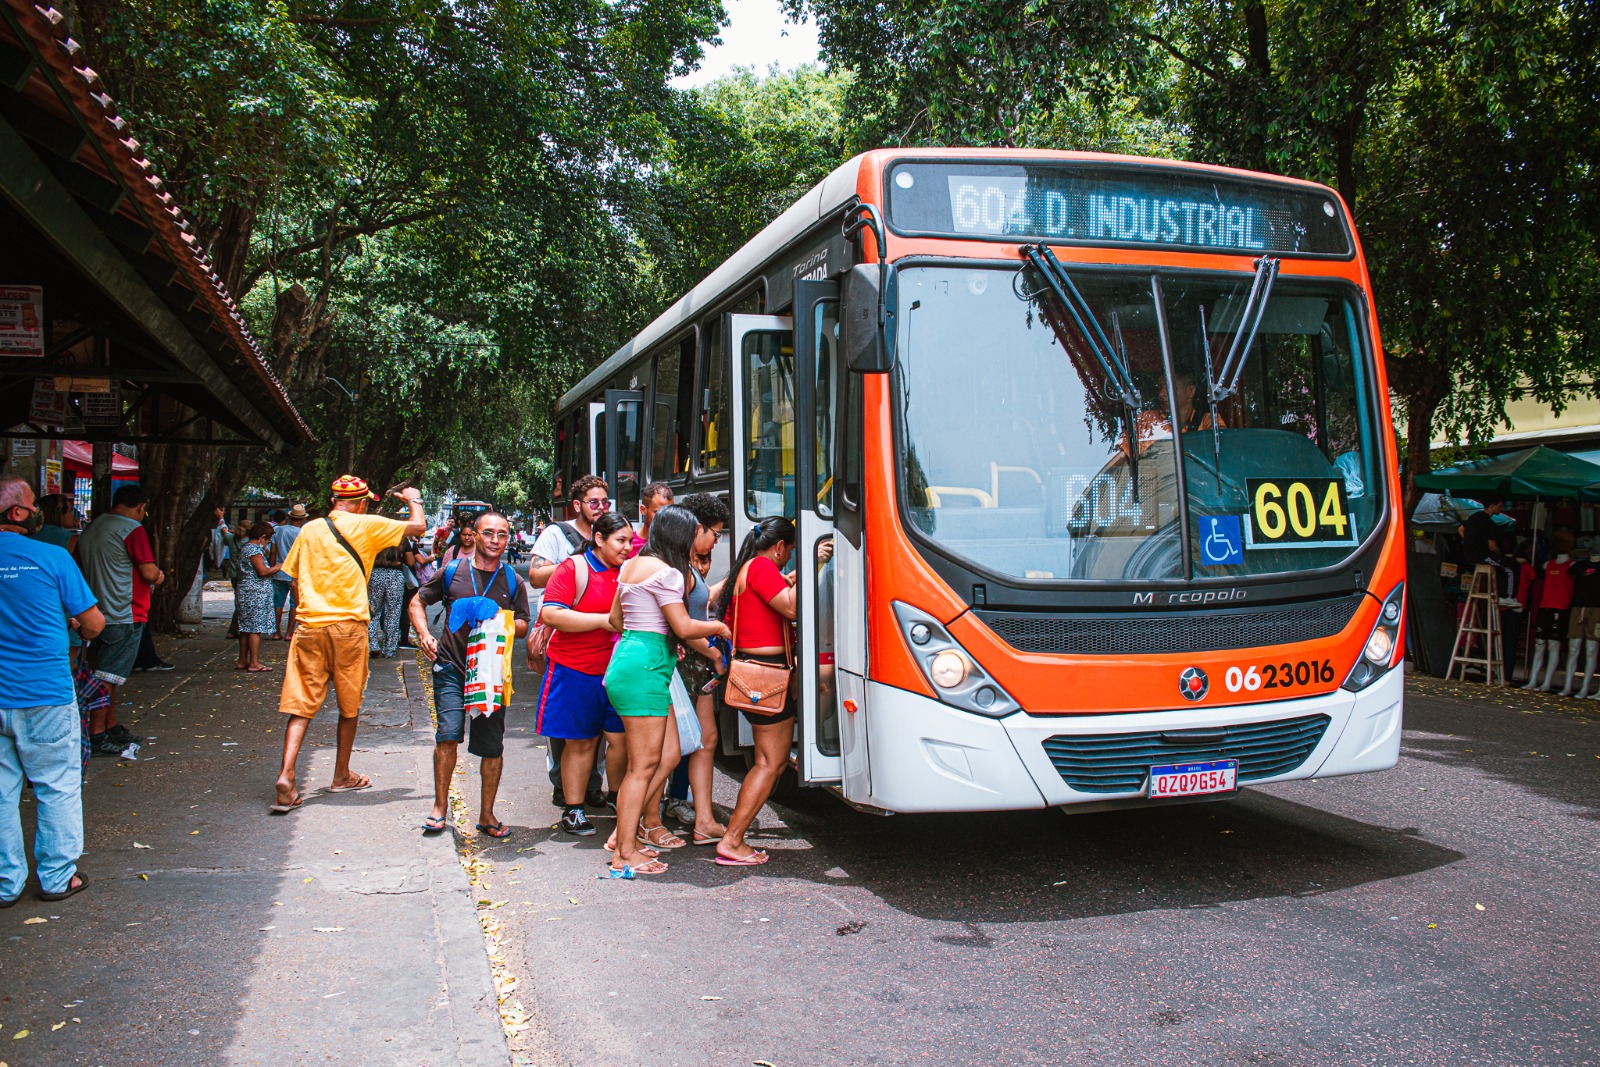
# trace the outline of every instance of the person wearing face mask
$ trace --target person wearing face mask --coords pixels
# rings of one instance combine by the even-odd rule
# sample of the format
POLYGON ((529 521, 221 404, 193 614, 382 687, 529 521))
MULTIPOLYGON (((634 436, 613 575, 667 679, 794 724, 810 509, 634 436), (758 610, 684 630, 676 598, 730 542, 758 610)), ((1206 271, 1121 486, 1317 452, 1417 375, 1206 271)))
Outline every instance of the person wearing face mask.
POLYGON ((37 821, 34 854, 41 898, 60 901, 84 889, 89 883, 76 867, 84 842, 81 787, 80 724, 67 638, 69 628, 88 639, 100 634, 105 622, 94 595, 65 549, 29 538, 42 521, 31 486, 24 478, 0 477, 0 580, 6 591, 0 599, 0 910, 15 905, 27 880, 28 868, 19 805, 24 777, 33 784, 37 821))
POLYGON ((137 659, 148 614, 151 590, 166 578, 156 563, 148 533, 142 524, 146 515, 148 499, 138 485, 123 485, 113 494, 111 511, 94 519, 79 537, 78 560, 107 620, 102 636, 88 648, 96 678, 107 686, 112 698, 106 710, 94 712, 90 742, 94 756, 116 756, 128 746, 144 740, 117 723, 115 690, 127 681, 137 659))

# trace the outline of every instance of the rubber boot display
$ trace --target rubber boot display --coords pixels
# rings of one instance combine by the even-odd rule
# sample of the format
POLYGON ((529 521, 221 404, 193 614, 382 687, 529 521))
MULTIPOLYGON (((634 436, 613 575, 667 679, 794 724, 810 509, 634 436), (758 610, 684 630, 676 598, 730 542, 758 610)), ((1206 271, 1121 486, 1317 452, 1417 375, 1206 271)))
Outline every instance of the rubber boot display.
POLYGON ((1525 690, 1533 690, 1538 688, 1539 674, 1545 658, 1545 641, 1537 639, 1533 643, 1533 657, 1530 667, 1527 681, 1521 688, 1525 690))
MULTIPOLYGON (((1559 695, 1566 697, 1573 696, 1573 686, 1579 662, 1582 642, 1581 637, 1568 640, 1567 651, 1567 661, 1564 686, 1559 695)), ((1586 691, 1588 682, 1586 674, 1582 679, 1583 686, 1586 691)))
POLYGON ((1584 685, 1577 694, 1578 698, 1600 699, 1600 680, 1595 677, 1597 663, 1600 659, 1600 642, 1592 640, 1585 641, 1586 659, 1585 680, 1584 685), (1594 691, 1590 692, 1592 686, 1594 691))
POLYGON ((1544 679, 1538 689, 1543 692, 1550 692, 1552 687, 1560 655, 1560 640, 1550 639, 1543 642, 1547 659, 1544 679))

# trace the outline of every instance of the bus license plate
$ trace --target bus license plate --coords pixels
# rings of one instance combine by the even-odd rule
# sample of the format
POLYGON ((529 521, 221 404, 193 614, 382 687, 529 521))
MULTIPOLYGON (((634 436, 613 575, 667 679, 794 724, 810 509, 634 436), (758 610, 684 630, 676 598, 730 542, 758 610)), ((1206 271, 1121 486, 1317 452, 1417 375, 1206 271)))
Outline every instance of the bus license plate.
POLYGON ((1225 760, 1199 763, 1158 766, 1151 767, 1148 797, 1152 799, 1170 798, 1234 792, 1236 788, 1237 760, 1225 760))

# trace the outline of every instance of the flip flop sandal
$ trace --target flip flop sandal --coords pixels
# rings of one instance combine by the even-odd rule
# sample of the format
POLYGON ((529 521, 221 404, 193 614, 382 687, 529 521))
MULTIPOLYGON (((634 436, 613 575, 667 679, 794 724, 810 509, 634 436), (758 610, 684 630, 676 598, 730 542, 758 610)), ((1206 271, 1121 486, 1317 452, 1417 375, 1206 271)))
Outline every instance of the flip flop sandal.
POLYGON ((447 827, 447 823, 444 817, 434 817, 430 816, 424 819, 423 833, 436 833, 444 831, 447 827))
POLYGON ((361 790, 371 786, 371 780, 368 776, 362 775, 356 775, 359 780, 357 784, 340 786, 338 785, 330 786, 327 791, 331 793, 337 793, 361 790))
POLYGON ((501 820, 492 826, 480 823, 475 827, 478 831, 486 834, 492 838, 497 839, 503 839, 512 835, 512 830, 505 825, 501 820))
POLYGON ((296 793, 293 801, 289 804, 275 803, 270 806, 269 813, 276 815, 286 814, 302 805, 304 799, 301 794, 296 793))
POLYGON ((631 880, 640 875, 653 875, 665 873, 669 869, 669 865, 662 861, 654 859, 638 866, 626 865, 620 869, 608 866, 606 875, 599 876, 603 878, 631 880))
POLYGON ((90 883, 86 875, 76 871, 74 876, 78 881, 78 885, 72 886, 69 879, 69 887, 61 892, 48 893, 41 890, 38 895, 40 900, 53 902, 64 900, 73 896, 87 888, 90 883))
MULTIPOLYGON (((648 854, 648 858, 653 860, 659 857, 659 852, 654 848, 648 845, 640 845, 640 852, 648 854)), ((603 848, 608 852, 615 853, 615 845, 608 843, 603 848)))
POLYGON ((712 836, 702 835, 697 831, 693 831, 691 837, 691 843, 695 846, 702 846, 711 845, 722 840, 722 835, 712 836))
POLYGON ((715 861, 718 865, 741 867, 758 866, 768 862, 769 856, 764 850, 754 850, 750 856, 743 858, 730 857, 720 853, 716 854, 715 861))

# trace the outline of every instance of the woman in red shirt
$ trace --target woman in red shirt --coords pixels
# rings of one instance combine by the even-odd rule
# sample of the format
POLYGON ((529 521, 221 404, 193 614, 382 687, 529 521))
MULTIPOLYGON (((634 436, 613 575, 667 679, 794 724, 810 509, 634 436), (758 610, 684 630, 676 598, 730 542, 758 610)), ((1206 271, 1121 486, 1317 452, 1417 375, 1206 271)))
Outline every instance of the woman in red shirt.
POLYGON ((540 695, 536 730, 541 736, 564 739, 560 760, 564 812, 560 825, 567 834, 589 836, 596 832, 584 813, 584 794, 602 732, 608 740, 608 765, 625 757, 624 725, 608 701, 602 680, 611 659, 616 635, 610 624, 610 607, 615 596, 620 566, 630 557, 633 529, 626 519, 613 511, 594 520, 594 547, 568 558, 556 568, 545 590, 539 619, 553 629, 547 649, 548 664, 540 695), (581 598, 577 596, 577 566, 580 558, 585 568, 585 586, 581 598))
MULTIPOLYGON (((791 622, 798 616, 794 573, 786 576, 781 571, 792 555, 796 539, 796 526, 784 517, 764 518, 745 538, 730 575, 724 584, 712 617, 723 617, 735 637, 735 659, 752 659, 775 664, 789 664, 793 638, 791 622)), ((793 739, 798 680, 791 675, 787 706, 779 716, 765 716, 741 710, 754 733, 755 763, 745 776, 724 836, 717 844, 716 863, 730 866, 753 866, 768 862, 768 853, 745 844, 744 835, 767 800, 787 764, 793 739)))

